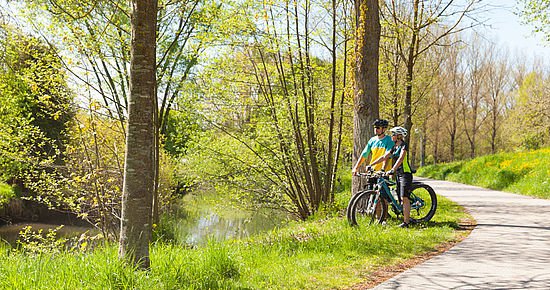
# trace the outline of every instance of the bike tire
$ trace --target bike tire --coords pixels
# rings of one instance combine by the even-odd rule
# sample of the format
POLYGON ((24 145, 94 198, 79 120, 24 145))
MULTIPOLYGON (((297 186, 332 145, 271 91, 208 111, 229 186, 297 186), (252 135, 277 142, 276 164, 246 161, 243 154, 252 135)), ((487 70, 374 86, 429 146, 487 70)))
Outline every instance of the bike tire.
POLYGON ((351 207, 354 201, 356 200, 360 193, 371 190, 373 189, 369 189, 367 185, 367 188, 360 191, 353 195, 348 203, 346 210, 346 216, 350 225, 353 225, 353 223, 351 219, 351 207))
POLYGON ((437 196, 434 190, 429 185, 422 183, 414 183, 411 188, 411 192, 410 197, 411 206, 410 217, 417 222, 426 222, 432 219, 435 214, 437 207, 437 196))
POLYGON ((350 200, 346 209, 346 216, 349 224, 353 226, 354 225, 355 225, 352 219, 351 214, 352 206, 355 201, 363 191, 360 191, 353 195, 350 200))
POLYGON ((369 225, 382 223, 386 219, 388 207, 386 201, 377 191, 371 190, 358 192, 354 199, 353 199, 349 213, 348 220, 350 225, 354 226, 362 224, 369 225))

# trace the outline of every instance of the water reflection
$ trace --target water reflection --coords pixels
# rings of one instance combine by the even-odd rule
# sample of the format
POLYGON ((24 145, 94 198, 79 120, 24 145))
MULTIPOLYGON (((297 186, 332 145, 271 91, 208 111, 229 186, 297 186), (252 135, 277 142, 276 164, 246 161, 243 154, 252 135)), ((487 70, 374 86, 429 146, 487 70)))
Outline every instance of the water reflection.
POLYGON ((249 213, 253 215, 245 218, 241 217, 222 217, 215 213, 202 211, 200 217, 195 219, 191 218, 180 220, 176 222, 176 231, 178 236, 178 240, 183 241, 188 244, 202 244, 210 239, 221 240, 236 238, 243 238, 263 231, 267 231, 279 226, 283 223, 284 219, 279 217, 274 216, 270 218, 262 214, 257 214, 249 213))
MULTIPOLYGON (((33 232, 37 232, 42 229, 43 235, 47 234, 49 230, 53 231, 61 225, 57 224, 33 223, 17 223, 9 225, 0 226, 0 239, 4 241, 13 246, 15 246, 17 241, 19 238, 19 233, 24 230, 24 227, 31 226, 33 232)), ((63 227, 56 231, 58 237, 71 238, 79 235, 87 231, 89 232, 95 230, 89 227, 65 225, 63 227)))
POLYGON ((178 218, 172 221, 175 231, 176 239, 181 242, 194 245, 206 243, 209 239, 222 240, 237 238, 245 238, 258 233, 268 231, 274 228, 284 225, 289 219, 288 215, 276 210, 263 208, 252 211, 225 204, 221 210, 219 205, 214 207, 201 205, 202 199, 196 197, 192 205, 187 204, 182 208, 178 218))

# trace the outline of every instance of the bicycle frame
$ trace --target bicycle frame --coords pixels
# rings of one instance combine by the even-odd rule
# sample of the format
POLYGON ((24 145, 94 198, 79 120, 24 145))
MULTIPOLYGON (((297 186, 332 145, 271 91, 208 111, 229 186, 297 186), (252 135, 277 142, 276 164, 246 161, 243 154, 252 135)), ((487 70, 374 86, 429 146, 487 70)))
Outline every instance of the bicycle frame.
MULTIPOLYGON (((403 214, 403 206, 399 197, 395 197, 391 190, 395 187, 399 187, 399 180, 395 181, 389 179, 385 172, 379 172, 370 171, 366 173, 359 173, 356 175, 368 178, 367 183, 362 190, 353 195, 346 209, 346 215, 351 226, 357 225, 356 215, 371 217, 371 223, 376 220, 379 223, 383 222, 386 218, 389 211, 389 203, 392 210, 398 217, 403 214), (382 207, 377 206, 382 202, 382 207)), ((435 213, 437 206, 437 196, 434 190, 428 185, 421 182, 417 182, 413 181, 410 191, 411 221, 418 222, 425 222, 430 220, 435 213), (412 215, 412 210, 417 210, 415 218, 412 215)))
POLYGON ((383 176, 379 176, 377 182, 376 186, 382 197, 386 199, 387 201, 391 203, 398 212, 398 213, 402 213, 403 212, 403 208, 401 204, 397 201, 391 193, 390 187, 388 186, 393 185, 391 186, 396 185, 396 182, 391 181, 387 179, 383 176))

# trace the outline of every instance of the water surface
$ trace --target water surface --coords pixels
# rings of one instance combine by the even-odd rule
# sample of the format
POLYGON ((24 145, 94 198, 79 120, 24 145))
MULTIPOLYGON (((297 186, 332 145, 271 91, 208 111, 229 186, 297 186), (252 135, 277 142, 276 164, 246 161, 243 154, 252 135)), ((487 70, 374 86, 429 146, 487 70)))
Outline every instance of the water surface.
POLYGON ((270 230, 283 225, 289 220, 289 216, 280 211, 266 208, 246 209, 235 206, 228 202, 221 204, 213 204, 208 195, 204 196, 196 196, 186 197, 183 201, 182 212, 172 222, 175 230, 176 238, 179 242, 195 245, 206 243, 209 239, 220 240, 249 237, 256 234, 270 230))
MULTIPOLYGON (((37 232, 40 230, 42 230, 43 235, 47 234, 50 230, 54 230, 61 225, 57 224, 34 223, 17 223, 15 224, 0 226, 0 239, 1 239, 13 246, 15 245, 19 237, 19 233, 24 230, 27 226, 31 226, 33 232, 37 232)), ((87 231, 95 230, 89 227, 75 226, 65 225, 57 231, 57 236, 60 237, 68 238, 77 236, 87 231)))

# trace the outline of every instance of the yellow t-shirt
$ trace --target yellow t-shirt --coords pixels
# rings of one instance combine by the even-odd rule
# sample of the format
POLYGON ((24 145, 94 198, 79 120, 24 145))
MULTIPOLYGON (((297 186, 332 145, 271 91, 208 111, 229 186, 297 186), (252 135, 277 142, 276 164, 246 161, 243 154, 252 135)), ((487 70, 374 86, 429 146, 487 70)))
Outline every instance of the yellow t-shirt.
MULTIPOLYGON (((367 145, 362 152, 361 156, 366 159, 367 159, 370 153, 371 155, 370 163, 371 162, 386 154, 394 146, 394 142, 392 141, 390 136, 386 135, 380 140, 377 135, 373 137, 368 141, 367 145)), ((382 163, 375 164, 373 167, 374 170, 378 171, 382 170, 383 161, 382 163)), ((386 168, 383 170, 390 170, 392 166, 392 161, 388 160, 386 163, 386 168)))

